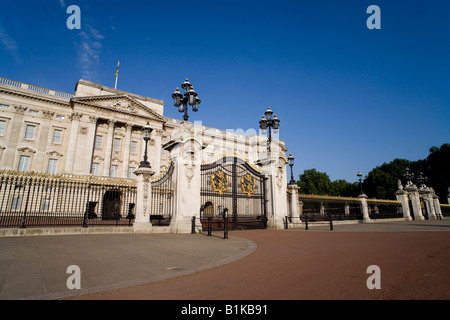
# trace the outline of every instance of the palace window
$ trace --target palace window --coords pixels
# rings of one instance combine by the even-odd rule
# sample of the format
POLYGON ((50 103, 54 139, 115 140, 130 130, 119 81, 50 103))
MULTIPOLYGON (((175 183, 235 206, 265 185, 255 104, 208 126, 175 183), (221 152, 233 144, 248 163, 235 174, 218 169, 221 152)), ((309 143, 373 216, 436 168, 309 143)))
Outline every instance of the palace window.
POLYGON ((98 176, 99 174, 99 165, 100 167, 99 163, 92 163, 91 174, 94 176, 98 176))
POLYGON ((50 207, 50 199, 48 198, 44 198, 46 199, 43 199, 42 204, 42 208, 41 206, 42 211, 49 211, 50 207))
POLYGON ((22 197, 18 196, 14 196, 11 205, 11 210, 14 211, 20 211, 22 204, 22 197))
POLYGON ((114 148, 113 146, 114 151, 120 151, 120 149, 121 139, 119 138, 114 138, 114 148))
POLYGON ((49 159, 47 170, 47 173, 50 174, 56 174, 57 170, 58 159, 49 159))
POLYGON ((34 138, 34 137, 36 126, 32 125, 28 125, 26 126, 25 135, 25 139, 29 140, 33 140, 34 138))
POLYGON ((131 141, 130 150, 130 152, 136 154, 137 152, 137 143, 138 145, 137 141, 131 141))
POLYGON ((111 165, 110 176, 111 177, 115 178, 118 177, 118 165, 111 165))
POLYGON ((27 156, 21 155, 19 159, 18 171, 22 171, 23 172, 28 171, 29 168, 30 156, 27 156))
POLYGON ((6 121, 2 120, 0 120, 0 136, 4 136, 5 132, 6 125, 6 121))
POLYGON ((3 109, 9 109, 9 106, 7 105, 0 104, 0 108, 3 109))
POLYGON ((95 138, 95 148, 102 148, 102 138, 104 138, 100 135, 96 135, 95 138))
POLYGON ((61 143, 62 131, 62 130, 55 129, 53 133, 52 142, 54 143, 59 144, 61 143))
POLYGON ((128 170, 128 178, 131 179, 135 179, 134 171, 137 169, 133 167, 129 167, 128 170))
POLYGON ((29 113, 31 114, 35 114, 35 115, 39 114, 39 112, 35 110, 30 110, 29 113))

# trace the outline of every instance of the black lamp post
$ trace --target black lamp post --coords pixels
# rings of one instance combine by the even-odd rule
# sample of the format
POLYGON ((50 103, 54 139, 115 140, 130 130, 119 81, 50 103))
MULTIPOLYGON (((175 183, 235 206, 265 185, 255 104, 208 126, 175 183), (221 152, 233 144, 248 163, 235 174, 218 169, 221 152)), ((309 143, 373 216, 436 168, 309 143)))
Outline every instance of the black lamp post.
POLYGON ((362 174, 363 173, 359 172, 358 171, 357 176, 359 180, 360 194, 363 194, 362 183, 362 174))
POLYGON ((183 117, 184 121, 188 121, 189 116, 188 115, 188 104, 191 105, 194 112, 197 112, 199 105, 201 101, 198 97, 198 95, 193 88, 189 81, 187 77, 185 81, 181 86, 184 91, 184 95, 180 92, 178 86, 172 96, 174 102, 174 106, 177 107, 179 112, 181 113, 185 112, 183 117))
POLYGON ((266 135, 267 127, 269 130, 268 144, 269 143, 268 149, 270 152, 270 145, 272 137, 271 136, 271 130, 273 127, 274 133, 277 133, 278 131, 280 121, 277 117, 275 113, 275 116, 272 111, 271 112, 270 107, 268 107, 265 113, 259 123, 260 123, 260 128, 262 129, 262 133, 266 135))
POLYGON ((420 187, 424 186, 424 185, 428 180, 429 179, 425 176, 423 174, 420 170, 416 178, 417 183, 421 186, 420 187))
POLYGON ((149 139, 150 141, 150 136, 153 129, 150 126, 148 122, 147 123, 147 124, 142 128, 144 132, 144 138, 143 138, 145 142, 145 148, 144 157, 143 161, 140 162, 139 168, 151 168, 150 164, 148 161, 147 150, 147 146, 149 139))
POLYGON ((224 226, 224 239, 228 239, 228 208, 224 208, 223 212, 224 226))
POLYGON ((293 177, 293 172, 294 160, 295 158, 291 155, 293 154, 289 154, 289 157, 287 158, 289 162, 289 164, 291 171, 291 177, 290 184, 295 184, 295 181, 293 177))
POLYGON ((407 182, 412 182, 412 181, 414 178, 414 173, 411 172, 408 166, 405 170, 405 174, 404 172, 403 176, 407 182))

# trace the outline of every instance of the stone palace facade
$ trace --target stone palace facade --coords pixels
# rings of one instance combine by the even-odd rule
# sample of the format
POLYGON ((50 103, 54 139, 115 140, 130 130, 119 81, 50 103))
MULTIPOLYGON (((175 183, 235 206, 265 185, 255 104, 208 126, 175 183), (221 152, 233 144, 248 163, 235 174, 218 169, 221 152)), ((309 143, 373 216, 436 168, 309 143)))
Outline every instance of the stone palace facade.
MULTIPOLYGON (((269 223, 282 228, 282 219, 287 215, 292 204, 288 204, 286 167, 287 161, 285 144, 275 136, 268 147, 268 138, 256 131, 252 134, 215 129, 196 123, 182 121, 164 116, 164 101, 118 90, 85 80, 78 80, 74 95, 6 79, 0 77, 0 166, 2 170, 42 172, 46 174, 108 177, 120 179, 136 179, 135 175, 144 154, 143 127, 148 123, 153 128, 148 146, 148 158, 154 179, 165 174, 171 164, 175 162, 175 188, 186 189, 186 198, 192 197, 190 188, 197 189, 195 200, 185 213, 181 212, 186 202, 179 196, 176 210, 177 214, 191 217, 198 207, 208 205, 200 202, 200 181, 196 182, 195 173, 200 178, 200 166, 228 156, 236 157, 251 170, 261 174, 268 183, 264 186, 266 211, 269 223)), ((241 211, 249 211, 248 206, 241 211)))

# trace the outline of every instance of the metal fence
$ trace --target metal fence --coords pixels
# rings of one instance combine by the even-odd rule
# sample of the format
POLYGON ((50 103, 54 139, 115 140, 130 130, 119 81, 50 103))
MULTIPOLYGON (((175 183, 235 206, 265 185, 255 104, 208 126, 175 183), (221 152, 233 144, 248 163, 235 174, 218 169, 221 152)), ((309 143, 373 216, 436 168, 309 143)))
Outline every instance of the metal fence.
POLYGON ((124 179, 116 179, 88 176, 52 175, 30 172, 0 171, 0 228, 32 227, 117 226, 132 226, 134 219, 134 212, 136 200, 136 188, 135 181, 124 179))
POLYGON ((377 219, 398 218, 403 218, 403 211, 402 206, 400 201, 381 200, 369 199, 367 200, 369 212, 369 219, 377 219))
POLYGON ((150 219, 152 225, 157 226, 166 226, 170 225, 172 217, 175 212, 174 191, 172 177, 174 170, 174 165, 175 164, 171 163, 167 171, 163 176, 152 183, 152 205, 150 219))
POLYGON ((444 217, 450 217, 450 205, 444 204, 442 204, 440 205, 442 214, 444 217))
MULTIPOLYGON (((310 222, 321 221, 328 221, 331 217, 333 221, 346 220, 359 220, 363 219, 361 204, 361 200, 358 198, 308 195, 299 195, 299 199, 302 203, 302 211, 301 216, 308 219, 310 222)), ((367 199, 367 204, 369 212, 369 218, 374 219, 399 218, 403 218, 403 212, 401 202, 393 200, 367 199)))
POLYGON ((333 197, 328 198, 324 197, 318 198, 300 198, 303 204, 301 216, 308 219, 310 222, 321 221, 329 221, 330 217, 334 220, 358 220, 362 219, 361 202, 357 199, 337 199, 333 197))

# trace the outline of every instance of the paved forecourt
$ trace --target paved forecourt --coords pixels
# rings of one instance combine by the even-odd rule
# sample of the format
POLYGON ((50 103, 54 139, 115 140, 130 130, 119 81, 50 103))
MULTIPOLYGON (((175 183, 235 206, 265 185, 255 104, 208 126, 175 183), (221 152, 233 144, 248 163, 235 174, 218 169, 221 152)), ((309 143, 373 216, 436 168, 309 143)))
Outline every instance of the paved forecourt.
MULTIPOLYGON (((234 237, 227 240, 217 237, 210 237, 200 234, 85 234, 83 235, 65 235, 10 237, 0 237, 0 299, 54 299, 142 284, 179 276, 215 267, 241 258, 253 252, 257 246, 252 242, 242 238, 234 237), (79 266, 81 289, 68 290, 67 283, 68 278, 75 274, 73 270, 68 273, 68 266, 79 266)), ((73 285, 75 281, 69 280, 73 285)))
POLYGON ((217 233, 213 237, 197 234, 152 234, 148 235, 120 234, 57 235, 47 236, 0 237, 0 299, 150 299, 154 300, 205 299, 231 300, 240 299, 252 300, 265 299, 273 300, 310 299, 450 299, 450 268, 450 219, 405 222, 401 221, 379 223, 335 225, 332 232, 327 225, 310 226, 309 230, 269 230, 231 231, 228 240, 222 239, 223 233, 217 233), (365 284, 370 275, 366 272, 369 265, 379 265, 381 272, 381 290, 369 290, 365 284), (81 289, 68 290, 67 281, 71 275, 66 269, 73 264, 80 268, 81 289))
POLYGON ((429 300, 442 299, 450 299, 450 227, 450 220, 406 221, 345 225, 335 225, 333 231, 319 229, 325 226, 312 227, 308 230, 265 230, 235 231, 230 233, 230 240, 237 236, 248 239, 257 244, 257 250, 241 259, 202 272, 142 285, 75 297, 77 299, 96 299, 189 300, 325 300, 421 299, 429 300), (368 289, 367 282, 372 275, 366 271, 373 265, 379 266, 381 289, 368 289))

